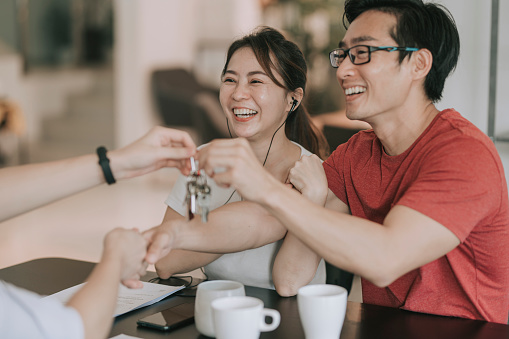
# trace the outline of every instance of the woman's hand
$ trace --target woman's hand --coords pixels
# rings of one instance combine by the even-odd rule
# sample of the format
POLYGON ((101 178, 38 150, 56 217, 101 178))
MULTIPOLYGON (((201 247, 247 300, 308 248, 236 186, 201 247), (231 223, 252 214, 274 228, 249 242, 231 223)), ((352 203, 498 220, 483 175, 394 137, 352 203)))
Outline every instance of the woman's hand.
POLYGON ((295 163, 294 167, 290 170, 287 182, 292 184, 298 191, 310 200, 319 205, 324 206, 327 198, 328 186, 326 177, 321 160, 315 154, 308 156, 302 156, 300 160, 295 163))
POLYGON ((164 257, 169 254, 172 249, 175 238, 175 227, 182 221, 178 220, 172 220, 164 222, 160 225, 143 232, 143 236, 148 243, 148 247, 147 252, 145 259, 149 264, 154 264, 160 259, 164 257))

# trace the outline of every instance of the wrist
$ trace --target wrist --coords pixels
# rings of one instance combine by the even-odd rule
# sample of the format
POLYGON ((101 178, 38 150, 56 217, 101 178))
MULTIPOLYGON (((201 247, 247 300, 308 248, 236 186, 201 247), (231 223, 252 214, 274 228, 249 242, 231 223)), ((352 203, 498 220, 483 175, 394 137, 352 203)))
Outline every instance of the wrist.
POLYGON ((186 230, 188 230, 190 226, 188 222, 182 219, 175 219, 170 221, 166 227, 166 231, 170 239, 170 248, 175 249, 183 249, 182 247, 184 243, 182 238, 186 236, 186 230), (188 227, 183 227, 185 223, 188 227))
POLYGON ((281 201, 285 191, 290 191, 293 190, 278 181, 274 180, 274 183, 271 183, 268 187, 256 202, 263 206, 265 208, 269 210, 273 207, 276 207, 281 201))
POLYGON ((325 206, 326 199, 327 195, 327 191, 325 190, 326 191, 319 189, 315 189, 314 191, 310 192, 303 193, 304 196, 309 200, 314 203, 321 206, 325 206))
POLYGON ((98 163, 102 170, 102 172, 106 182, 110 185, 115 183, 116 181, 111 168, 110 164, 110 160, 108 157, 108 153, 105 147, 103 146, 99 146, 96 151, 98 158, 98 163))
POLYGON ((100 262, 98 263, 98 267, 102 267, 106 270, 118 277, 118 278, 120 282, 122 269, 121 266, 122 266, 121 261, 122 259, 120 255, 113 250, 109 249, 109 250, 105 249, 102 254, 100 262))
POLYGON ((266 179, 266 185, 262 190, 258 190, 260 194, 259 198, 256 202, 262 205, 269 205, 275 201, 273 200, 278 200, 280 195, 289 190, 291 190, 289 185, 279 181, 274 176, 269 175, 266 179))
POLYGON ((114 177, 120 180, 125 178, 126 175, 122 169, 121 163, 122 163, 121 159, 121 155, 119 154, 119 150, 112 150, 107 152, 107 155, 110 160, 110 167, 114 177))

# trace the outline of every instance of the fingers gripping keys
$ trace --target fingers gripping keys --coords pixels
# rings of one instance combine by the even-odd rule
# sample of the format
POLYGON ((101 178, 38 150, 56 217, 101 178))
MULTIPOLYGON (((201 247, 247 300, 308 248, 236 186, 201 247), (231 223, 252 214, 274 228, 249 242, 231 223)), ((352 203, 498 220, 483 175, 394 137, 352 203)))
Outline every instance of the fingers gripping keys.
POLYGON ((207 222, 209 210, 210 194, 210 188, 207 183, 206 177, 199 171, 197 161, 191 156, 191 172, 187 178, 187 189, 186 200, 188 215, 188 220, 192 220, 195 214, 200 214, 201 216, 202 222, 207 222))

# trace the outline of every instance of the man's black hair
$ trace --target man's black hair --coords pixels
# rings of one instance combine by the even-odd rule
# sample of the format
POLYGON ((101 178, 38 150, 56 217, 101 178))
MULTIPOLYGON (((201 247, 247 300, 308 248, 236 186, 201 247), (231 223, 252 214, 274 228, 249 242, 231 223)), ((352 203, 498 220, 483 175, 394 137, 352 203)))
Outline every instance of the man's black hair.
MULTIPOLYGON (((439 101, 442 97, 445 80, 455 68, 458 62, 460 46, 459 36, 455 22, 450 12, 442 5, 431 3, 425 3, 421 0, 345 0, 343 23, 347 29, 346 22, 352 23, 358 16, 367 11, 374 10, 395 15, 397 23, 393 30, 389 33, 398 46, 424 48, 428 49, 433 54, 433 64, 425 80, 424 87, 426 95, 433 102, 439 101)), ((400 51, 400 63, 413 52, 400 51)))

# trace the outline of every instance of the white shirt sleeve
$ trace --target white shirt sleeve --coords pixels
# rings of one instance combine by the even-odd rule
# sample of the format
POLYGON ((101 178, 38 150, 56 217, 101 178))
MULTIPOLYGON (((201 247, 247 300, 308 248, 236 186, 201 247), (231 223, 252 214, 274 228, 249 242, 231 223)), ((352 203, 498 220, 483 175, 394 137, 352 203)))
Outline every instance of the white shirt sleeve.
POLYGON ((168 206, 178 213, 183 216, 187 216, 187 205, 185 200, 187 193, 187 177, 181 174, 180 173, 178 177, 172 188, 171 192, 167 198, 165 202, 168 206))
POLYGON ((28 338, 35 339, 39 338, 56 339, 80 339, 84 338, 84 331, 82 319, 78 312, 73 308, 64 306, 59 302, 50 298, 44 298, 32 292, 19 288, 7 283, 0 281, 0 329, 1 337, 6 339, 17 338, 28 338))

